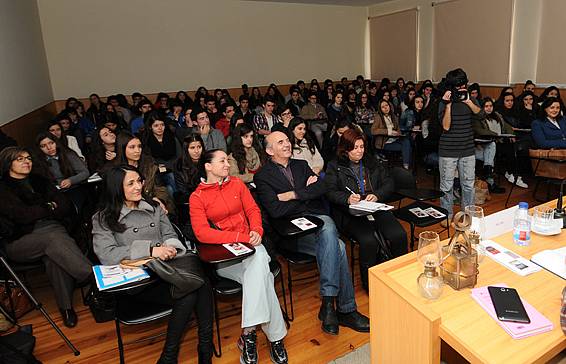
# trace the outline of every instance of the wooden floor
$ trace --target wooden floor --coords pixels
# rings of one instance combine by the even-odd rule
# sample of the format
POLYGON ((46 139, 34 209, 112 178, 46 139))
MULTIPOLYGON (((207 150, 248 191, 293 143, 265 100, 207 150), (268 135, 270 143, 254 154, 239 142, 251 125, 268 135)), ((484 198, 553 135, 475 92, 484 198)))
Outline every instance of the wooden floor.
MULTIPOLYGON (((113 322, 98 324, 93 319, 88 307, 83 306, 77 289, 75 302, 80 324, 76 328, 70 329, 63 326, 50 289, 42 273, 29 277, 32 290, 64 331, 81 352, 80 356, 75 357, 37 310, 29 313, 20 321, 24 324, 31 323, 38 341, 34 354, 44 363, 84 363, 109 364, 118 362, 118 355, 114 324, 113 322)), ((317 316, 320 302, 318 292, 318 280, 314 278, 294 284, 295 319, 285 340, 291 363, 326 363, 351 351, 369 342, 369 334, 358 333, 341 326, 339 336, 331 336, 322 333, 317 316)), ((214 363, 238 363, 239 351, 235 344, 240 332, 240 319, 239 315, 240 297, 221 302, 220 310, 222 318, 221 325, 223 352, 222 358, 214 358, 214 363)), ((159 355, 163 344, 163 338, 126 346, 126 363, 155 363, 159 355)), ((126 327, 123 331, 123 336, 126 341, 144 337, 163 330, 166 325, 165 320, 157 323, 131 327, 126 327)), ((196 328, 192 327, 187 331, 180 352, 180 363, 196 363, 196 328)), ((358 270, 355 274, 356 299, 360 312, 368 314, 368 296, 361 287, 358 270)), ((531 181, 531 190, 516 188, 510 200, 510 206, 524 200, 533 205, 532 190, 535 183, 531 181)), ((507 195, 493 195, 493 199, 484 205, 487 214, 503 209, 507 195)), ((260 363, 270 362, 265 335, 258 335, 260 363)), ((418 179, 420 187, 432 187, 432 177, 421 174, 418 179)), ((304 268, 296 276, 309 276, 311 268, 304 268)), ((538 197, 546 197, 546 187, 541 187, 538 197)), ((509 190, 510 185, 506 182, 501 184, 509 190)), ((280 288, 277 282, 277 290, 280 295, 280 288)), ((441 230, 438 225, 432 229, 441 230)), ((445 238, 446 232, 440 237, 445 238)))

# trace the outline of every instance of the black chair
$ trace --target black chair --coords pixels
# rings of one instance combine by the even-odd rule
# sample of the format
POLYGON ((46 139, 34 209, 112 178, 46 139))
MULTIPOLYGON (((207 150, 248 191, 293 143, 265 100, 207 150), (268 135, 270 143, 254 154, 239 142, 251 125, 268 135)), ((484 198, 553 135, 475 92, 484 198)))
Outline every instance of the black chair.
MULTIPOLYGON (((33 296, 31 292, 19 277, 16 272, 23 273, 39 268, 43 268, 43 264, 41 262, 33 263, 18 263, 9 260, 3 248, 0 249, 0 262, 5 273, 5 287, 9 298, 10 296, 10 308, 3 307, 3 310, 10 313, 10 320, 15 323, 18 323, 15 315, 14 304, 11 300, 10 288, 10 284, 8 280, 8 276, 11 276, 14 281, 25 293, 29 298, 33 305, 35 310, 39 310, 44 317, 65 343, 74 354, 76 356, 80 355, 80 352, 72 343, 53 320, 42 304, 33 296)), ((1 237, 0 236, 0 248, 3 244, 1 237)))
MULTIPOLYGON (((291 310, 290 315, 287 315, 289 321, 294 321, 293 290, 293 282, 308 280, 317 276, 316 274, 306 277, 295 279, 292 276, 292 266, 302 266, 316 263, 316 257, 295 251, 295 250, 285 247, 278 246, 277 251, 287 264, 287 281, 289 293, 289 298, 291 310)), ((307 214, 306 218, 317 225, 315 228, 304 231, 292 224, 290 219, 271 219, 270 222, 276 232, 282 239, 287 241, 290 245, 296 239, 301 236, 313 233, 322 227, 324 223, 322 220, 314 216, 308 216, 307 214)), ((285 311, 287 312, 286 301, 285 303, 285 311)))
POLYGON ((401 200, 406 197, 398 193, 399 190, 404 189, 417 189, 416 180, 411 172, 401 167, 394 167, 390 169, 390 175, 394 182, 395 187, 395 191, 384 203, 391 204, 398 201, 398 208, 400 208, 401 200))

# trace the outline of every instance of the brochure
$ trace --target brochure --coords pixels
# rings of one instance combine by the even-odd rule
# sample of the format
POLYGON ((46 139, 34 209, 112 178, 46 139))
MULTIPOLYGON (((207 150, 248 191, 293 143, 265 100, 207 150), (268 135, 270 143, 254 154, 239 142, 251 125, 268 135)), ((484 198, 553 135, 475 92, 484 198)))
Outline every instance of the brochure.
POLYGON ((484 247, 485 253, 490 258, 514 272, 522 276, 525 276, 541 270, 541 267, 534 263, 524 258, 510 250, 490 240, 484 240, 479 244, 484 247))
POLYGON ((236 256, 243 255, 253 251, 243 244, 239 243, 225 243, 227 244, 222 244, 224 247, 236 256))
POLYGON ((146 279, 150 277, 147 271, 143 268, 129 269, 125 269, 118 265, 97 265, 92 267, 95 277, 97 286, 101 291, 146 279))

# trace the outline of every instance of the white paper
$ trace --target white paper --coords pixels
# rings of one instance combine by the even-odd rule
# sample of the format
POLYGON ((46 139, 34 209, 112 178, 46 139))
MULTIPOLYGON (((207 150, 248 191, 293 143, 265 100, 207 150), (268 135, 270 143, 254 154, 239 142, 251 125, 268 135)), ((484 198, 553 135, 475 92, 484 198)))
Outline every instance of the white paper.
POLYGON ((547 270, 559 276, 564 279, 566 279, 566 247, 561 248, 553 250, 545 250, 533 255, 530 260, 541 266, 547 270))
POLYGON ((486 228, 485 233, 484 239, 490 239, 503 234, 509 232, 513 230, 513 222, 515 213, 519 206, 515 206, 489 215, 484 218, 484 223, 486 228))
POLYGON ((485 249, 484 254, 503 266, 520 275, 525 276, 541 270, 541 267, 522 257, 516 253, 490 240, 483 240, 480 244, 485 249))
POLYGON ((298 227, 300 229, 304 231, 307 230, 314 228, 316 228, 316 224, 303 217, 302 217, 292 220, 291 219, 291 223, 298 227))
POLYGON ((222 244, 225 248, 235 255, 237 256, 246 254, 253 251, 243 244, 239 243, 229 243, 227 244, 222 244))

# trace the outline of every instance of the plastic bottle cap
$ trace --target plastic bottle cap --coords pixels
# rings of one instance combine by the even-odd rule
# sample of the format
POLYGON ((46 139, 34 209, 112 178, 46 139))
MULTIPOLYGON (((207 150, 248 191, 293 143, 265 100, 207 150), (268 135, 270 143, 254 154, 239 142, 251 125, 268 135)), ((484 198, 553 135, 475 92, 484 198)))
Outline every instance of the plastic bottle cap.
POLYGON ((526 202, 520 202, 519 204, 519 208, 524 209, 528 209, 528 203, 526 202))

